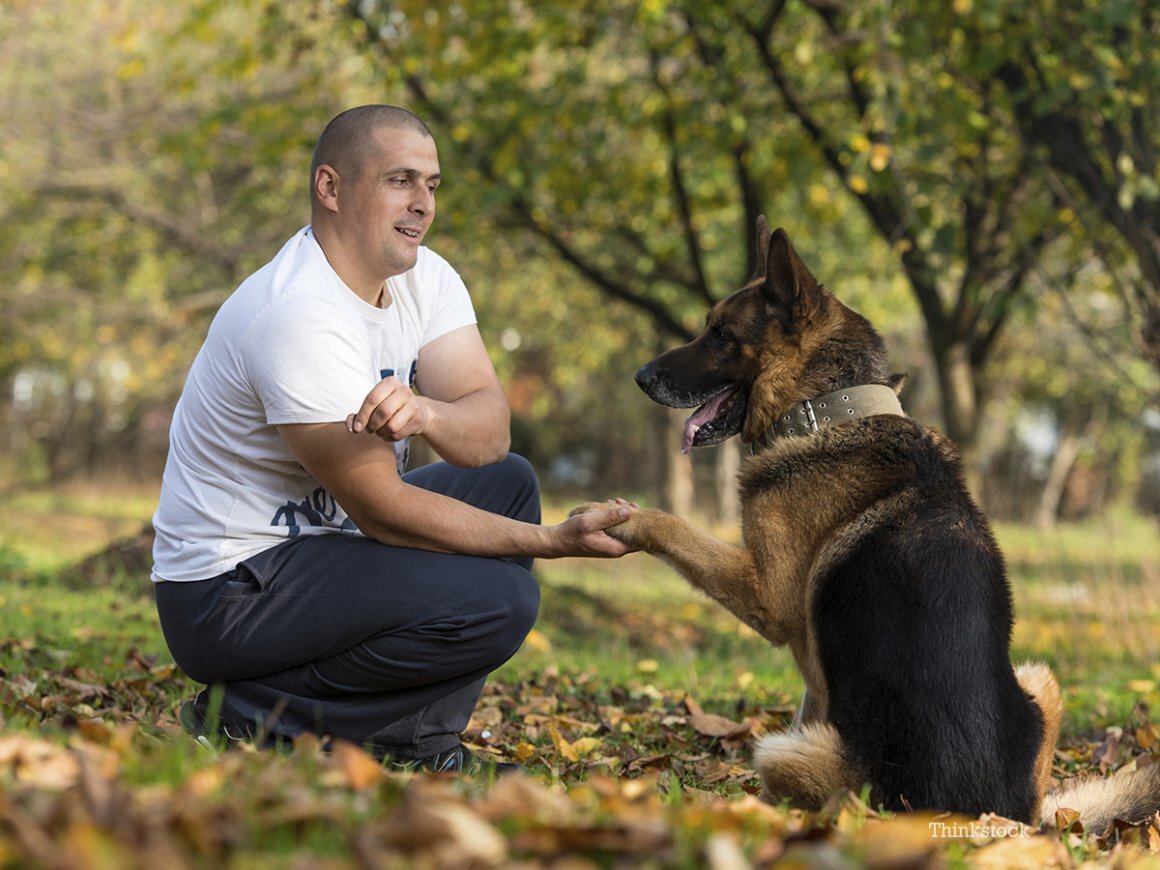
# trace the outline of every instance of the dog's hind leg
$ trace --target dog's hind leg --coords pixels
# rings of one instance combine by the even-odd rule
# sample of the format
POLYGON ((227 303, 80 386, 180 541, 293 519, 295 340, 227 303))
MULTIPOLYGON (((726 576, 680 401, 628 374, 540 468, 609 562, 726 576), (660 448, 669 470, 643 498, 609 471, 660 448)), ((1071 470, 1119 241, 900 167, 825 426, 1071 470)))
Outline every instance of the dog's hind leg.
POLYGON ((1058 739, 1063 711, 1063 704, 1059 685, 1052 671, 1045 663, 1031 662, 1020 665, 1015 671, 1015 676, 1022 689, 1030 696, 1040 710, 1043 717, 1043 739, 1035 761, 1034 782, 1036 801, 1036 814, 1050 785, 1053 755, 1058 739))
POLYGON ((772 734, 762 739, 755 750, 755 764, 763 782, 762 798, 772 804, 788 798, 793 805, 807 809, 819 809, 837 792, 859 788, 862 784, 862 777, 847 759, 840 736, 835 728, 827 723, 805 724, 800 730, 772 734))

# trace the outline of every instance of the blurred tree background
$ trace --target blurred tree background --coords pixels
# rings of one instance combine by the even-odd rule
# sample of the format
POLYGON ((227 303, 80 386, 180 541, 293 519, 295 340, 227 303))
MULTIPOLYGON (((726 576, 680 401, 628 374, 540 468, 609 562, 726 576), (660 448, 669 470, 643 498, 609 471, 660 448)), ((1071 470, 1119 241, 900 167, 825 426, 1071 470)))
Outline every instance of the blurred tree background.
POLYGON ((1128 501, 1160 513, 1160 18, 1152 0, 890 0, 564 2, 385 0, 197 0, 175 5, 125 0, 73 4, 10 0, 0 10, 0 217, 0 459, 5 487, 50 484, 81 475, 159 475, 171 407, 216 306, 308 219, 307 174, 312 144, 328 119, 350 105, 387 101, 412 107, 435 129, 445 181, 430 244, 455 264, 472 290, 482 329, 513 406, 515 447, 535 460, 548 490, 565 497, 627 495, 729 518, 736 444, 679 457, 672 414, 649 405, 630 377, 641 362, 696 333, 708 306, 751 275, 755 216, 786 228, 814 273, 887 336, 896 368, 913 375, 904 403, 912 414, 943 427, 964 447, 974 485, 993 514, 1047 524, 1128 501))

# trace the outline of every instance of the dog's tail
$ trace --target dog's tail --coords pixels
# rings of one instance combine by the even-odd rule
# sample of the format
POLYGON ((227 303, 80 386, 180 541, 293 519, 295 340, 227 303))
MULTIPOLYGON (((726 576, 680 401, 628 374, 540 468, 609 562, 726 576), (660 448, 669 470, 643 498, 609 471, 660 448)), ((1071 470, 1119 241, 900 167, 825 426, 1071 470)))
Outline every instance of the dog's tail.
POLYGON ((1079 820, 1089 832, 1103 833, 1114 819, 1132 822, 1142 822, 1160 811, 1160 763, 1154 763, 1130 772, 1124 772, 1105 778, 1096 775, 1072 778, 1047 794, 1041 809, 1040 824, 1055 825, 1057 811, 1070 810, 1079 812, 1079 820))

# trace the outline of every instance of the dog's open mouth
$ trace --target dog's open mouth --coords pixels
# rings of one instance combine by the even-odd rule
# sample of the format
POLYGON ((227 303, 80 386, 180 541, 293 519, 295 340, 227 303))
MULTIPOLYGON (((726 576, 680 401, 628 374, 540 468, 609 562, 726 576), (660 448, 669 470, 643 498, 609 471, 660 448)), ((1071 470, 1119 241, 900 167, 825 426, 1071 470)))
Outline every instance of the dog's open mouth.
POLYGON ((685 424, 682 442, 681 452, 687 454, 691 448, 712 445, 724 440, 738 432, 744 416, 745 404, 740 389, 731 387, 713 397, 688 418, 685 424))

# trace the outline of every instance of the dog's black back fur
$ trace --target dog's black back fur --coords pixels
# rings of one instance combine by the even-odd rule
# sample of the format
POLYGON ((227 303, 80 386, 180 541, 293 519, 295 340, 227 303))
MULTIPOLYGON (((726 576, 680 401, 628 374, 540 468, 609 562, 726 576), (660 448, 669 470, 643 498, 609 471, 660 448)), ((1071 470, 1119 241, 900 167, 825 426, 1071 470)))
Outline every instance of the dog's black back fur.
POLYGON ((1014 819, 1030 820, 1036 804, 1032 773, 1044 730, 1041 712, 1017 683, 1008 657, 1013 608, 1002 557, 986 520, 968 496, 960 475, 958 457, 942 437, 906 418, 880 417, 861 422, 860 426, 885 430, 858 438, 862 458, 898 480, 899 489, 873 508, 874 517, 853 539, 851 548, 816 581, 811 608, 829 693, 828 717, 874 788, 873 801, 892 809, 943 808, 974 815, 993 811, 1014 819))

